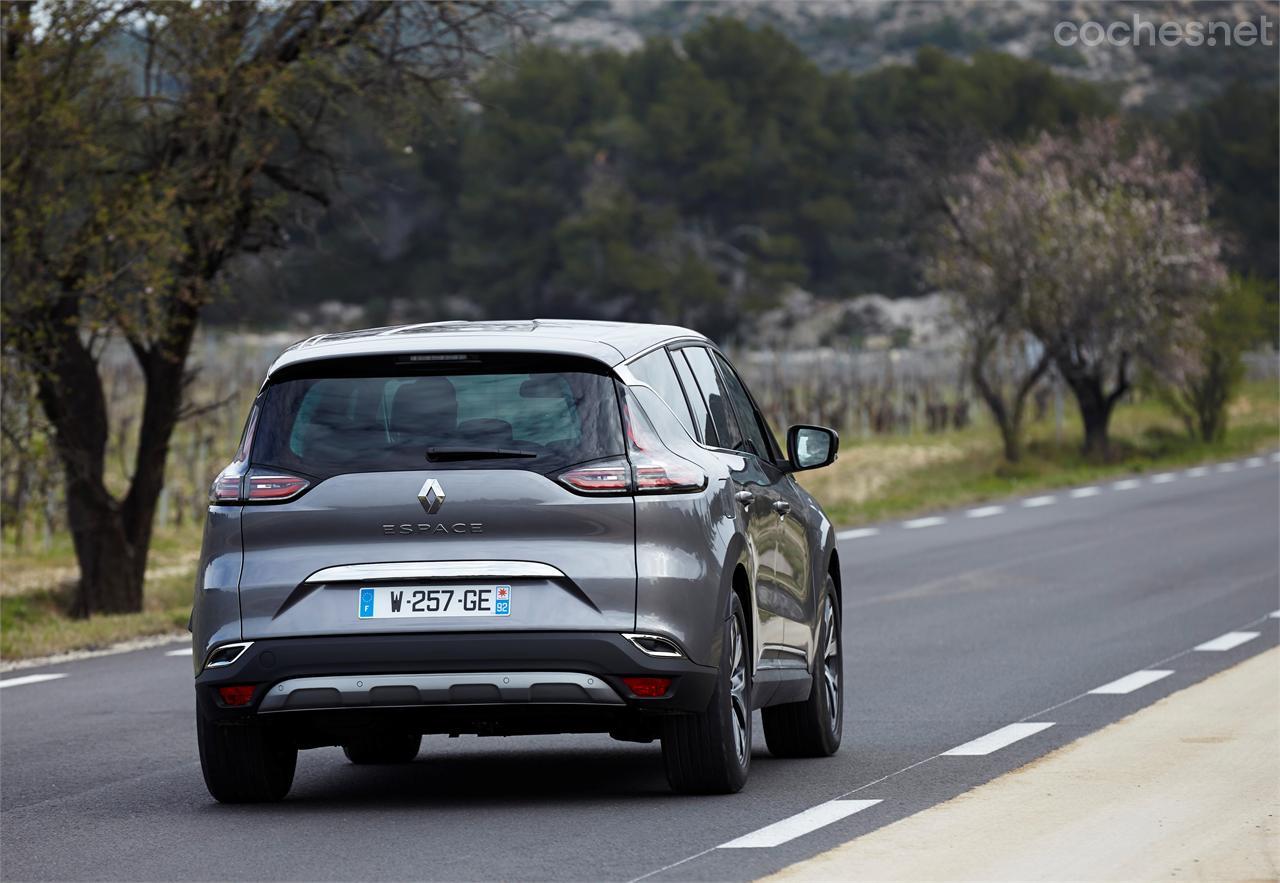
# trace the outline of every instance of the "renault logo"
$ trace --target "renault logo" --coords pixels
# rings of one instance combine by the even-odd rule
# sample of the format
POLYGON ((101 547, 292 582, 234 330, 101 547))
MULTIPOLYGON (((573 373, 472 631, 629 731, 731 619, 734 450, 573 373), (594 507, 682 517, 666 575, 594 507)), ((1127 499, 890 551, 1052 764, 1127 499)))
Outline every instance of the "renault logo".
POLYGON ((423 485, 418 495, 419 500, 427 514, 434 514, 439 511, 445 499, 445 494, 439 481, 431 477, 423 485))

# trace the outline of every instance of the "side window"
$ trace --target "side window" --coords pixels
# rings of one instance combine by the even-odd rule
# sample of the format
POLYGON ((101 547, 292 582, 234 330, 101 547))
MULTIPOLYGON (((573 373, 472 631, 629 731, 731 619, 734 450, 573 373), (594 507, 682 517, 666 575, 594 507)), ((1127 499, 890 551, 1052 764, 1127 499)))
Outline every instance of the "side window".
POLYGON ((726 360, 717 353, 714 357, 721 373, 728 396, 738 419, 738 424, 757 455, 768 461, 772 461, 772 449, 765 435, 768 431, 767 426, 757 411, 742 383, 726 360))
POLYGON ((708 350, 699 346, 683 347, 680 352, 685 355, 703 397, 720 446, 731 449, 739 449, 743 442, 743 437, 738 428, 727 396, 708 350))
POLYGON ((631 363, 630 368, 637 378, 652 388, 667 405, 692 437, 697 437, 686 399, 670 359, 665 349, 659 349, 631 363))
POLYGON ((688 363, 683 354, 686 350, 676 349, 671 352, 671 357, 693 413, 693 420, 698 429, 702 442, 712 446, 717 446, 719 442, 705 402, 688 363))

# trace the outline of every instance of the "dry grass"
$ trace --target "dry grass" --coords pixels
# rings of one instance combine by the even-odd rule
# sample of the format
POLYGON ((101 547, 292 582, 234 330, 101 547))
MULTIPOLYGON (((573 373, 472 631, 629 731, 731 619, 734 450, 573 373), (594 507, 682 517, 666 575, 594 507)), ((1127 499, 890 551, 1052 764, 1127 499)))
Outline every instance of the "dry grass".
POLYGON ((1112 421, 1113 456, 1106 462, 1086 461, 1078 451, 1081 430, 1076 415, 1068 415, 1059 438, 1048 421, 1028 428, 1025 460, 1012 466, 1002 461, 995 429, 983 426, 934 436, 882 437, 843 445, 837 462, 826 469, 802 474, 802 482, 822 503, 835 524, 854 525, 1101 479, 1106 477, 1222 459, 1280 447, 1280 390, 1272 383, 1248 383, 1231 407, 1229 431, 1221 444, 1207 445, 1190 439, 1179 421, 1153 400, 1122 406, 1112 421))

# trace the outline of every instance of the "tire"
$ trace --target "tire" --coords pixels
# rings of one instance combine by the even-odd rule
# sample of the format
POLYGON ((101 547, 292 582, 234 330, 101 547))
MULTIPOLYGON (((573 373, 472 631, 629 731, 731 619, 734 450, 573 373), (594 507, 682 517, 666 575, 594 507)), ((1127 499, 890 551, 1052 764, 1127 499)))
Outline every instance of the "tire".
POLYGON ((297 748, 281 740, 268 728, 255 721, 233 724, 218 724, 207 720, 197 711, 197 732, 202 772, 209 794, 222 803, 250 803, 281 801, 290 790, 296 769, 297 748))
POLYGON ((674 716, 664 720, 661 741, 665 771, 672 789, 682 793, 723 794, 739 792, 746 782, 750 766, 752 742, 751 675, 745 615, 739 598, 732 592, 724 625, 719 680, 705 712, 674 716))
POLYGON ((421 746, 421 735, 413 733, 379 732, 367 737, 343 744, 343 751, 350 762, 357 765, 400 764, 411 762, 417 757, 421 746))
POLYGON ((787 758, 832 756, 839 749, 842 735, 843 695, 843 679, 841 644, 841 617, 833 579, 828 574, 821 609, 818 650, 815 660, 812 686, 807 700, 762 709, 762 719, 767 747, 773 756, 787 758))

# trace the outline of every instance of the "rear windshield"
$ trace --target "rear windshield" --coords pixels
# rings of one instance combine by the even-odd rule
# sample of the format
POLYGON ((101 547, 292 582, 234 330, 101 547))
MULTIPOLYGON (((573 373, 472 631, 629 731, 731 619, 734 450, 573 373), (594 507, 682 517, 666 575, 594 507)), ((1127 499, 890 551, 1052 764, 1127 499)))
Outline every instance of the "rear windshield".
POLYGON ((274 380, 263 394, 260 418, 252 449, 252 463, 317 477, 356 472, 465 468, 529 469, 546 473, 589 460, 620 455, 624 449, 614 382, 603 367, 577 360, 490 356, 434 365, 408 363, 409 357, 332 361, 301 367, 291 375, 274 380))

